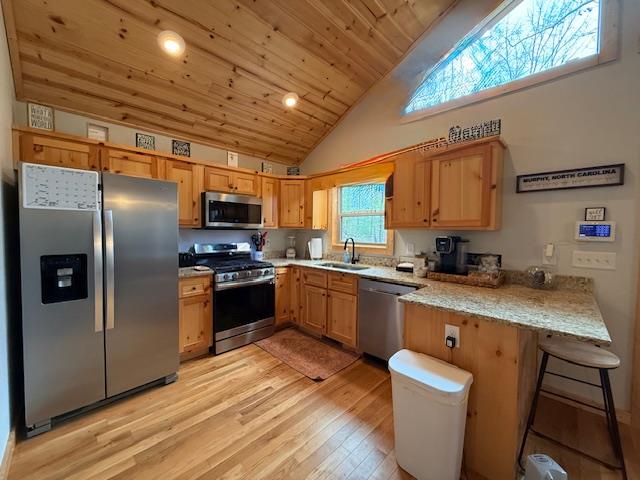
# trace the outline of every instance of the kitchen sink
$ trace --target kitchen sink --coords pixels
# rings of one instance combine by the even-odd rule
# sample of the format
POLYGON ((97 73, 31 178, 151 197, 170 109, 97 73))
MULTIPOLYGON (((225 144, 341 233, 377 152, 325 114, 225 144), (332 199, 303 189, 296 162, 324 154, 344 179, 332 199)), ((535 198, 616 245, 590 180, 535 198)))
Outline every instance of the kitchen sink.
POLYGON ((320 266, 332 268, 345 270, 356 271, 365 270, 369 268, 370 267, 350 264, 330 262, 326 262, 328 263, 324 263, 320 264, 320 266))

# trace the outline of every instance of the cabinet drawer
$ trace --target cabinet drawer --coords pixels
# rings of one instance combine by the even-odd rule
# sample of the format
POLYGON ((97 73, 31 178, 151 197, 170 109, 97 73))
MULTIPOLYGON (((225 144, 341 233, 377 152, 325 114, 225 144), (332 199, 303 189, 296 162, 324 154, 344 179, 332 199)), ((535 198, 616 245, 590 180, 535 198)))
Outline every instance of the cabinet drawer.
POLYGON ((196 277, 180 279, 179 284, 179 298, 193 297, 199 295, 208 295, 210 290, 211 280, 211 276, 200 276, 196 277))
POLYGON ((303 281, 304 285, 309 285, 316 286, 322 288, 327 288, 327 273, 325 272, 314 270, 309 269, 305 269, 303 272, 303 281))
POLYGON ((358 286, 357 279, 358 278, 354 275, 334 272, 328 273, 328 289, 353 295, 356 295, 358 286))

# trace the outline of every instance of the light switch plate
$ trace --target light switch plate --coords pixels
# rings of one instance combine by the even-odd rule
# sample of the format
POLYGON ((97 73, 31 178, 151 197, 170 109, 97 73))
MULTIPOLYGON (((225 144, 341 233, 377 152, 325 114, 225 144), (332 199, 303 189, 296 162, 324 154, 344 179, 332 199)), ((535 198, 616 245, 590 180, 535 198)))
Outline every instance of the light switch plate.
POLYGON ((415 252, 415 244, 413 243, 407 243, 406 245, 406 249, 407 255, 413 255, 415 252))
POLYGON ((542 265, 548 265, 553 266, 557 265, 557 249, 553 243, 548 243, 543 247, 542 256, 542 265))
POLYGON ((572 266, 579 268, 584 268, 597 269, 612 270, 616 270, 616 253, 612 252, 591 252, 575 250, 573 252, 572 266))

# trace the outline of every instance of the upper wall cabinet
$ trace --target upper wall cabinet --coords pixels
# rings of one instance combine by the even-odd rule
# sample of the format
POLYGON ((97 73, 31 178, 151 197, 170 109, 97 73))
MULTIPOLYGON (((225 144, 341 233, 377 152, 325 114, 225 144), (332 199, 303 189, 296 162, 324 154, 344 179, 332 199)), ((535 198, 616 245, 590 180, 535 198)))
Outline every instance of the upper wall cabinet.
POLYGON ((21 150, 20 155, 20 159, 26 162, 71 168, 98 170, 100 166, 99 154, 97 145, 84 144, 68 140, 53 138, 31 134, 22 134, 20 141, 21 150))
POLYGON ((420 151, 416 150, 398 155, 395 160, 395 168, 393 178, 393 200, 390 204, 390 210, 387 214, 387 228, 429 227, 430 179, 430 164, 429 159, 424 157, 420 151))
POLYGON ((493 149, 492 145, 483 145, 436 157, 432 160, 431 205, 431 223, 433 227, 452 228, 497 228, 491 224, 496 221, 496 196, 491 194, 498 189, 498 179, 492 175, 498 171, 494 166, 493 149))
POLYGON ((263 225, 266 228, 278 228, 278 201, 279 183, 278 179, 269 177, 262 177, 261 193, 262 199, 263 225))
POLYGON ((131 152, 130 151, 108 148, 102 150, 101 157, 102 170, 107 172, 147 178, 165 178, 162 171, 164 159, 158 158, 157 156, 131 152))
POLYGON ((197 227, 201 225, 201 194, 203 187, 204 166, 177 160, 166 160, 166 180, 177 182, 178 188, 178 205, 179 225, 186 227, 197 227))
POLYGON ((303 228, 305 216, 305 189, 304 180, 280 180, 280 198, 279 221, 280 227, 289 228, 303 228))
POLYGON ((501 186, 503 145, 498 141, 494 140, 478 143, 465 147, 457 147, 449 153, 428 156, 418 150, 401 153, 394 158, 393 193, 389 192, 385 208, 387 228, 423 228, 427 227, 436 229, 493 230, 500 228, 501 210, 501 186))
POLYGON ((259 184, 259 177, 255 174, 236 171, 214 167, 205 167, 205 186, 207 191, 212 191, 250 195, 258 195, 260 187, 259 184))

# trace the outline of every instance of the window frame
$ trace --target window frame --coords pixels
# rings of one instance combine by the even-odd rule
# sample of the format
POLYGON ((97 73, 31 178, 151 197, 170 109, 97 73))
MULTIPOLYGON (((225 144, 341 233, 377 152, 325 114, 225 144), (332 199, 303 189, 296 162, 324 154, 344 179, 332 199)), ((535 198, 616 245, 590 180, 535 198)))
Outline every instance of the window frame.
MULTIPOLYGON (((350 213, 343 216, 340 212, 340 188, 356 185, 377 184, 381 183, 385 184, 387 178, 376 178, 356 182, 337 185, 330 190, 330 220, 329 225, 330 229, 329 236, 331 240, 331 249, 334 251, 342 251, 344 248, 344 243, 341 239, 341 218, 344 216, 352 217, 377 215, 379 211, 350 213)), ((385 227, 387 234, 386 244, 381 244, 365 243, 356 241, 356 254, 362 253, 369 254, 392 255, 394 246, 394 231, 385 227)), ((385 204, 380 212, 386 226, 386 199, 385 204)))
POLYGON ((486 18, 444 55, 440 56, 440 60, 427 71, 414 86, 409 96, 403 104, 400 114, 401 123, 408 123, 462 107, 494 98, 537 85, 593 67, 616 60, 619 53, 619 34, 618 29, 620 6, 620 0, 600 0, 599 51, 595 54, 579 59, 571 61, 557 67, 472 94, 441 103, 431 107, 405 114, 404 109, 418 89, 429 75, 463 44, 470 43, 482 35, 519 4, 523 0, 507 0, 486 18))

